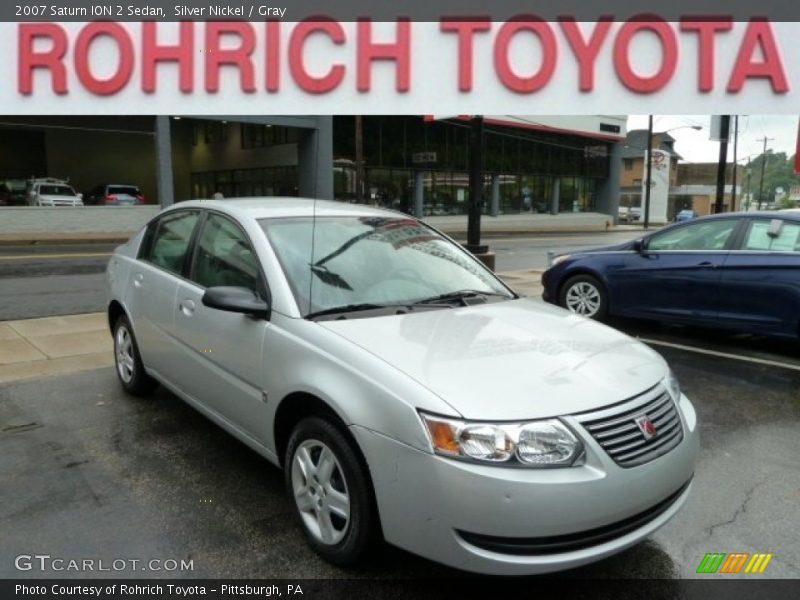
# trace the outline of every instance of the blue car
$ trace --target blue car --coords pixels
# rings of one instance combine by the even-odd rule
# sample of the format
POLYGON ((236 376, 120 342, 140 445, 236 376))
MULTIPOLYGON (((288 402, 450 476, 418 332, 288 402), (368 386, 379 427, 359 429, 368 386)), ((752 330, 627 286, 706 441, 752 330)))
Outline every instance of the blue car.
POLYGON ((699 217, 697 212, 693 210, 689 209, 685 209, 678 212, 675 218, 675 222, 681 222, 691 220, 699 217))
POLYGON ((557 257, 552 267, 543 274, 544 300, 586 317, 601 319, 609 315, 700 325, 772 336, 797 338, 800 334, 800 213, 780 212, 720 214, 675 224, 628 243, 557 257))

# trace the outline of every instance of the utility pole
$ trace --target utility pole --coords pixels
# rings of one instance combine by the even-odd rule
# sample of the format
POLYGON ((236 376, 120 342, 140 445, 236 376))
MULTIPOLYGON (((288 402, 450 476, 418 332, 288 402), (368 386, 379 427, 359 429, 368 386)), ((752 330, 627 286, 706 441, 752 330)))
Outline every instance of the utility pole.
POLYGON ((730 115, 724 115, 721 117, 720 130, 720 148, 717 175, 715 213, 719 214, 723 212, 724 188, 727 163, 727 158, 728 142, 730 135, 730 115))
POLYGON ((652 177, 652 154, 653 122, 653 116, 649 114, 648 123, 648 131, 646 157, 646 177, 644 215, 644 229, 647 230, 649 225, 650 208, 652 177))
POLYGON ((481 216, 483 204, 484 169, 484 118, 480 115, 474 115, 470 121, 469 176, 469 184, 470 200, 468 218, 467 243, 466 248, 474 254, 485 254, 489 248, 481 245, 480 235, 481 231, 481 216))
POLYGON ((734 135, 733 158, 733 172, 732 177, 731 200, 731 205, 730 207, 732 211, 736 210, 737 184, 737 178, 738 164, 737 159, 738 137, 738 114, 734 118, 734 135))
POLYGON ((763 146, 761 171, 759 187, 758 204, 758 208, 760 211, 763 198, 763 189, 766 163, 767 159, 767 145, 768 141, 772 141, 775 139, 766 137, 755 141, 763 141, 763 146))
POLYGON ((355 115, 355 151, 356 173, 356 185, 355 196, 357 204, 363 202, 364 173, 363 164, 363 120, 361 115, 355 115))

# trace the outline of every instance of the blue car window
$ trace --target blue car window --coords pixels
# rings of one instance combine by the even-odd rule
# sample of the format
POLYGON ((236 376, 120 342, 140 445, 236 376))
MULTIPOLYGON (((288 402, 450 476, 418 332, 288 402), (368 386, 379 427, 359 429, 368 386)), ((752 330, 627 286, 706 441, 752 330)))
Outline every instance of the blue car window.
POLYGON ((745 241, 743 249, 748 250, 782 252, 789 252, 800 251, 800 224, 785 222, 778 236, 774 237, 769 235, 771 221, 767 220, 756 220, 751 223, 745 241))
POLYGON ((654 251, 699 250, 721 250, 725 248, 728 241, 739 222, 735 219, 716 220, 702 221, 684 226, 671 228, 651 237, 647 245, 647 250, 654 251))

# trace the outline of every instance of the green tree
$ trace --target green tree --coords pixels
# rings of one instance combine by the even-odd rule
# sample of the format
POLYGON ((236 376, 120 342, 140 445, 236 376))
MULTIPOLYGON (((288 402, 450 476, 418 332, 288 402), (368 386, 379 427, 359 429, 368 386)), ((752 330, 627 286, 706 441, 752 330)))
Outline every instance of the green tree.
POLYGON ((800 176, 794 172, 794 156, 789 157, 786 153, 767 151, 766 155, 762 154, 755 158, 747 164, 746 168, 751 170, 750 183, 750 190, 757 202, 762 169, 762 165, 765 161, 764 173, 763 194, 762 202, 773 202, 776 188, 783 188, 787 194, 792 186, 800 185, 800 176))

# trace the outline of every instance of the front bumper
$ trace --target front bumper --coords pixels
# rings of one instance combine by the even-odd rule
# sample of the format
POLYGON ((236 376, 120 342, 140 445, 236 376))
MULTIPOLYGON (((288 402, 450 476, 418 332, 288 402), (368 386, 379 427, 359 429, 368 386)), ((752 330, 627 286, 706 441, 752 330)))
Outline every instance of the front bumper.
POLYGON ((541 283, 543 288, 542 299, 546 302, 553 304, 557 304, 558 300, 556 297, 556 290, 553 279, 554 279, 552 269, 548 269, 541 274, 541 283))
POLYGON ((351 428, 370 466, 384 535, 388 542, 419 555, 456 568, 485 574, 516 575, 544 573, 572 568, 613 555, 645 539, 676 514, 689 495, 698 447, 695 412, 689 401, 683 396, 680 405, 685 440, 670 452, 649 463, 633 468, 621 468, 583 431, 587 459, 582 466, 562 469, 508 468, 456 461, 421 451, 362 427, 351 428), (541 549, 541 541, 561 541, 580 539, 581 543, 541 549))

